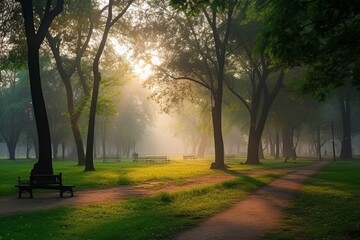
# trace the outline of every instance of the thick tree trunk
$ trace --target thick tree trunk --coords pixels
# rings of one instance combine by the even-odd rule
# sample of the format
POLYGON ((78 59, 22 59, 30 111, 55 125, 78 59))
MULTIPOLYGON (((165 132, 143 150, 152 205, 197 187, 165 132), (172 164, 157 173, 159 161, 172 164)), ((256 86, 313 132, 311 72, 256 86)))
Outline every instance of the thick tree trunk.
MULTIPOLYGON (((50 133, 49 126, 44 99, 42 91, 40 74, 39 53, 39 49, 52 22, 55 17, 62 12, 63 8, 64 0, 57 0, 56 5, 53 9, 45 8, 45 12, 37 30, 37 34, 35 31, 33 11, 33 0, 20 0, 24 21, 26 36, 28 55, 28 63, 30 83, 30 88, 37 131, 38 135, 39 153, 38 161, 34 165, 32 172, 39 174, 53 174, 52 161, 52 154, 50 133)), ((51 1, 48 0, 46 4, 51 7, 51 1)))
POLYGON ((282 128, 282 134, 283 152, 283 157, 288 159, 291 158, 295 160, 297 156, 296 153, 294 146, 293 136, 293 132, 294 132, 288 125, 284 125, 282 128))
POLYGON ((39 152, 38 161, 34 165, 32 172, 39 174, 53 174, 52 160, 51 140, 48 120, 46 110, 44 99, 41 86, 40 72, 39 59, 39 52, 37 48, 32 46, 28 46, 28 61, 30 84, 31 92, 34 114, 35 117, 38 136, 39 152))
POLYGON ((247 164, 254 165, 258 165, 260 164, 259 157, 259 147, 261 138, 261 134, 259 137, 258 134, 256 132, 255 127, 255 123, 251 121, 249 133, 247 159, 245 163, 247 164))
POLYGON ((7 141, 9 142, 6 142, 9 154, 9 160, 15 160, 16 148, 17 143, 16 145, 17 140, 16 142, 12 141, 7 141))
POLYGON ((214 134, 215 154, 215 162, 211 164, 211 169, 221 169, 225 168, 224 159, 224 147, 222 129, 222 112, 221 101, 216 100, 214 106, 212 109, 212 114, 213 128, 214 134))
POLYGON ((264 153, 263 146, 261 139, 260 139, 259 143, 259 147, 258 152, 259 150, 259 159, 265 159, 264 153))

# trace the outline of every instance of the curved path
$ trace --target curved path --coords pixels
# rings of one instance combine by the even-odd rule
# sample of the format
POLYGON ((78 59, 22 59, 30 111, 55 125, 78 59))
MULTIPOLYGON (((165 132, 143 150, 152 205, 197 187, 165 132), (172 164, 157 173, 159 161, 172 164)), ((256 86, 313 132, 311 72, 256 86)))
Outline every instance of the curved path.
MULTIPOLYGON (((290 201, 294 200, 304 181, 320 169, 330 162, 324 161, 305 167, 294 169, 250 171, 244 174, 255 174, 273 172, 279 172, 286 173, 286 175, 274 180, 247 197, 230 208, 222 212, 211 217, 192 229, 187 230, 178 234, 174 239, 179 240, 211 240, 244 239, 248 240, 255 239, 260 239, 268 232, 279 225, 285 209, 289 206, 290 201)), ((0 198, 0 217, 17 213, 52 208, 60 206, 81 205, 109 202, 131 197, 153 195, 161 192, 177 190, 217 183, 234 178, 234 176, 227 174, 218 174, 214 175, 206 176, 190 179, 186 184, 179 186, 169 186, 156 190, 149 189, 147 184, 136 186, 122 186, 116 188, 76 192, 74 198, 59 198, 57 193, 35 194, 35 198, 31 199, 18 199, 16 196, 0 198)))
POLYGON ((279 225, 285 209, 289 206, 290 201, 294 200, 304 181, 320 169, 328 164, 328 161, 322 161, 309 166, 297 169, 284 176, 273 181, 261 188, 232 207, 206 220, 196 227, 181 233, 174 238, 177 240, 225 240, 243 239, 245 240, 260 239, 268 232, 278 225, 279 225))
MULTIPOLYGON (((114 188, 80 191, 74 191, 74 197, 69 197, 59 198, 59 192, 47 193, 34 193, 34 198, 30 199, 25 197, 20 199, 16 196, 4 197, 0 197, 0 216, 8 215, 20 212, 34 211, 36 210, 47 209, 61 206, 78 205, 87 205, 99 203, 109 202, 132 197, 147 196, 156 194, 162 192, 173 191, 206 185, 207 184, 212 184, 217 183, 234 178, 234 176, 227 174, 218 174, 210 175, 189 179, 185 184, 177 186, 170 185, 157 190, 151 189, 152 185, 148 183, 146 184, 135 186, 121 186, 114 188)), ((24 196, 26 196, 25 192, 24 196)), ((66 196, 65 192, 64 196, 66 196)))

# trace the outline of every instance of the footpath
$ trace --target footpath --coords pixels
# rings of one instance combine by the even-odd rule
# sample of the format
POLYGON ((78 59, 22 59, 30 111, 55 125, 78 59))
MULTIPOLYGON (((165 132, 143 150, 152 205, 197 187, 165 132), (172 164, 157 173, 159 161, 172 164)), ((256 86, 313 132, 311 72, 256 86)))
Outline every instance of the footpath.
POLYGON ((230 208, 206 220, 196 227, 183 232, 173 239, 180 240, 236 240, 250 240, 261 239, 267 233, 280 224, 284 211, 288 208, 291 201, 295 199, 304 181, 306 180, 316 172, 329 163, 328 161, 322 161, 309 166, 298 169, 288 174, 269 183, 230 208))
POLYGON ((195 187, 199 187, 204 185, 217 183, 235 178, 234 176, 227 174, 217 174, 213 175, 205 176, 189 179, 184 185, 171 185, 154 190, 151 184, 145 184, 134 186, 121 186, 113 188, 79 191, 74 191, 74 197, 66 197, 68 193, 64 193, 64 198, 59 198, 59 192, 43 193, 34 192, 34 198, 27 198, 27 193, 23 193, 23 198, 19 199, 15 193, 14 196, 0 197, 0 216, 10 215, 15 213, 33 211, 58 207, 60 206, 83 205, 87 205, 110 202, 122 199, 133 197, 151 196, 163 192, 173 191, 195 187))
MULTIPOLYGON (((240 239, 249 240, 260 239, 268 232, 280 224, 284 211, 288 208, 291 201, 295 199, 304 181, 329 163, 328 161, 322 161, 302 168, 279 170, 266 170, 252 171, 244 174, 253 174, 279 172, 285 173, 284 176, 274 180, 267 185, 259 189, 232 207, 224 211, 209 218, 197 226, 179 233, 174 239, 177 240, 229 240, 240 239)), ((228 174, 215 174, 217 175, 206 176, 195 178, 180 186, 167 186, 156 190, 149 188, 146 184, 137 186, 123 186, 107 189, 80 191, 76 192, 74 197, 59 198, 58 193, 35 193, 34 198, 30 199, 26 198, 18 199, 17 196, 0 197, 0 217, 13 214, 57 207, 61 206, 82 205, 88 205, 109 202, 132 197, 150 196, 163 192, 173 191, 222 182, 236 177, 228 174)))

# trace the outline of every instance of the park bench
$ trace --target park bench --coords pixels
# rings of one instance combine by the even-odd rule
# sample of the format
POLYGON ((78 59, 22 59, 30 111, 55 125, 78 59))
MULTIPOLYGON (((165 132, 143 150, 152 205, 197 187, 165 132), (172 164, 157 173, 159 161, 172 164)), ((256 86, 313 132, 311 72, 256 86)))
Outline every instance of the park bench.
POLYGON ((230 159, 228 160, 233 159, 237 159, 239 158, 235 155, 225 155, 225 159, 230 159))
POLYGON ((27 192, 31 195, 28 197, 32 198, 33 196, 33 189, 53 189, 60 190, 60 197, 63 197, 63 193, 68 191, 71 195, 72 198, 73 196, 73 188, 76 186, 68 185, 63 185, 62 182, 62 173, 60 173, 56 175, 52 174, 31 174, 30 177, 29 181, 22 181, 20 177, 18 177, 18 185, 14 186, 18 188, 18 194, 19 198, 21 198, 23 192, 27 192))
POLYGON ((156 163, 160 162, 163 163, 167 163, 171 161, 166 157, 168 156, 160 156, 154 155, 150 155, 148 156, 138 156, 134 157, 133 162, 140 162, 142 161, 148 163, 156 163))
POLYGON ((183 155, 183 160, 195 160, 198 158, 194 155, 183 155))

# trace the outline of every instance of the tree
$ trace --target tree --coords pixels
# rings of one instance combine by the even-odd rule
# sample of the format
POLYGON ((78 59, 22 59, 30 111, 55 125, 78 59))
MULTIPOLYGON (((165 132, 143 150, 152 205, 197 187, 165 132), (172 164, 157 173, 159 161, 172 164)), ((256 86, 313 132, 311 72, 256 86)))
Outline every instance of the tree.
POLYGON ((94 13, 93 7, 90 1, 72 1, 67 3, 67 8, 64 14, 57 20, 52 28, 46 35, 47 40, 49 44, 54 57, 59 74, 65 87, 68 112, 69 114, 70 124, 75 142, 77 151, 78 165, 85 166, 85 158, 84 147, 80 129, 78 122, 81 115, 90 97, 91 92, 91 88, 86 80, 87 76, 84 70, 86 63, 85 53, 88 52, 89 43, 93 34, 94 25, 102 10, 98 13, 94 13), (77 80, 74 75, 76 73, 79 75, 77 80), (82 89, 78 89, 77 85, 80 85, 82 89), (78 93, 82 91, 83 95, 78 93))
POLYGON ((360 39, 360 6, 356 0, 342 1, 323 1, 319 0, 307 1, 288 1, 266 0, 259 0, 258 5, 263 12, 263 16, 265 16, 264 27, 259 39, 259 48, 269 54, 277 66, 291 67, 303 65, 308 66, 307 76, 303 86, 303 91, 311 93, 319 99, 324 99, 333 89, 350 82, 356 86, 360 86, 360 62, 359 57, 360 51, 360 47, 354 39, 360 39))
POLYGON ((122 89, 127 89, 121 93, 121 101, 117 101, 116 107, 118 111, 116 115, 112 120, 110 125, 111 129, 113 142, 117 151, 118 158, 122 155, 129 157, 132 151, 136 151, 135 146, 139 141, 147 126, 151 125, 153 121, 153 116, 152 105, 146 97, 148 93, 141 85, 138 79, 133 78, 133 80, 126 83, 122 89))
POLYGON ((64 96, 66 96, 65 89, 59 78, 59 75, 57 70, 50 58, 46 53, 41 55, 41 66, 42 64, 41 75, 42 79, 44 80, 42 85, 45 99, 50 130, 53 149, 53 159, 56 160, 58 159, 58 152, 59 146, 63 143, 70 133, 69 125, 67 121, 68 114, 66 114, 66 100, 64 96))
MULTIPOLYGON (((162 77, 156 81, 158 85, 165 88, 156 92, 161 100, 162 98, 172 105, 180 102, 185 99, 192 90, 195 84, 205 89, 209 93, 205 97, 210 100, 215 152, 215 162, 211 164, 211 168, 217 168, 221 169, 226 167, 224 163, 224 149, 222 127, 222 114, 224 79, 226 70, 227 54, 227 49, 234 12, 238 1, 234 0, 228 0, 225 7, 209 6, 195 3, 198 15, 189 16, 187 5, 180 1, 171 1, 174 7, 181 10, 177 12, 169 11, 168 6, 163 6, 158 9, 158 14, 154 14, 162 17, 154 17, 154 26, 149 26, 150 30, 160 31, 162 35, 158 37, 159 45, 156 49, 162 51, 161 53, 164 58, 162 66, 155 66, 162 77), (168 98, 160 95, 168 95, 168 98)), ((157 44, 153 42, 149 44, 153 46, 157 44)))
POLYGON ((87 134, 86 159, 85 164, 85 171, 91 171, 95 170, 93 162, 94 157, 93 154, 95 131, 95 122, 97 103, 98 98, 101 79, 101 75, 99 66, 100 64, 101 57, 105 47, 110 31, 114 24, 118 22, 123 16, 133 2, 133 0, 130 0, 126 2, 124 7, 114 16, 113 15, 114 0, 109 0, 107 7, 107 11, 106 22, 103 31, 102 35, 101 40, 97 49, 95 57, 93 60, 93 85, 89 117, 88 129, 87 134))
POLYGON ((229 89, 239 100, 241 104, 244 104, 250 115, 250 120, 247 159, 245 164, 260 164, 259 149, 262 150, 261 143, 261 139, 269 112, 273 102, 278 94, 283 85, 285 73, 283 69, 278 69, 271 66, 271 61, 264 52, 255 53, 255 37, 259 28, 260 23, 252 22, 251 23, 239 25, 234 25, 233 46, 232 56, 234 60, 232 64, 233 65, 232 74, 228 74, 226 83, 229 89))
POLYGON ((24 75, 21 76, 18 71, 14 70, 2 70, 3 74, 7 76, 7 78, 3 77, 3 85, 0 91, 0 133, 2 137, 6 143, 8 149, 9 155, 9 160, 15 160, 15 152, 16 148, 20 135, 24 129, 27 122, 28 117, 26 112, 28 105, 30 101, 30 96, 26 89, 27 85, 25 83, 24 75))
POLYGON ((37 27, 34 26, 37 21, 34 17, 34 13, 33 11, 34 7, 33 0, 20 0, 24 21, 27 46, 27 57, 29 72, 31 94, 38 136, 39 148, 39 159, 34 165, 32 172, 40 174, 53 173, 52 162, 52 157, 51 142, 49 126, 44 99, 41 86, 39 55, 39 51, 40 47, 51 24, 55 17, 61 13, 63 9, 64 0, 57 0, 55 6, 51 0, 47 0, 42 12, 41 13, 41 18, 37 27))
POLYGON ((352 153, 352 145, 351 141, 352 137, 351 118, 351 97, 352 89, 350 85, 348 84, 338 90, 338 101, 340 108, 341 112, 342 126, 342 130, 343 136, 341 142, 341 146, 340 159, 351 159, 353 158, 352 153))

